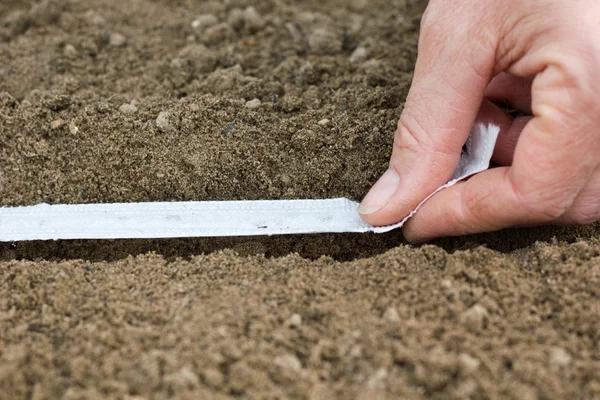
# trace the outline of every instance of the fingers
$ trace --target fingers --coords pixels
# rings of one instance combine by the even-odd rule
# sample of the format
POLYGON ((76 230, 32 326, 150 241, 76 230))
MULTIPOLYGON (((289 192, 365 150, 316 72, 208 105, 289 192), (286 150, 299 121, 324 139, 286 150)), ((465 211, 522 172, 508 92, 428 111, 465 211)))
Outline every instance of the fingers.
POLYGON ((486 98, 493 102, 505 104, 526 114, 532 114, 531 106, 532 98, 531 90, 532 86, 533 78, 531 77, 526 78, 518 77, 505 73, 501 73, 490 82, 484 94, 486 98))
POLYGON ((488 232, 521 223, 520 202, 519 195, 514 191, 509 174, 509 167, 502 167, 486 171, 456 185, 441 191, 424 204, 416 215, 411 218, 403 227, 404 236, 409 242, 414 243, 424 242, 440 236, 456 236, 479 232, 488 232))
POLYGON ((475 119, 485 91, 493 73, 495 44, 483 42, 494 35, 487 35, 475 31, 464 23, 453 20, 446 23, 439 10, 442 4, 449 8, 448 3, 436 2, 438 15, 425 18, 419 45, 419 53, 412 85, 394 139, 394 146, 389 169, 375 185, 362 202, 359 211, 365 221, 373 225, 387 225, 400 221, 428 195, 450 178, 459 160, 461 149, 467 138, 475 119))
MULTIPOLYGON (((492 231, 512 226, 547 224, 561 218, 574 205, 579 193, 587 200, 596 193, 596 186, 591 188, 589 197, 582 190, 590 182, 599 162, 597 155, 600 151, 600 137, 590 119, 577 115, 577 108, 574 114, 566 113, 569 108, 564 106, 571 98, 581 98, 584 102, 587 96, 576 85, 572 85, 569 72, 553 67, 548 67, 536 77, 533 110, 536 115, 525 127, 519 139, 512 166, 490 170, 437 194, 404 227, 405 237, 411 241, 422 241, 441 236, 450 236, 492 231)), ((589 213, 594 216, 592 208, 589 213)))
MULTIPOLYGON (((475 176, 467 181, 440 192, 421 208, 419 212, 405 225, 404 234, 407 240, 414 243, 427 241, 436 237, 464 235, 477 232, 486 232, 498 230, 510 226, 533 226, 549 222, 548 219, 531 219, 511 209, 511 207, 519 207, 519 201, 511 191, 512 184, 508 180, 509 168, 497 168, 475 176)), ((556 224, 567 225, 586 225, 600 220, 600 167, 577 196, 568 210, 553 222, 556 224)), ((520 206, 519 210, 526 210, 526 207, 520 206)))
POLYGON ((496 125, 500 127, 500 131, 493 157, 493 161, 499 165, 508 166, 512 164, 515 150, 519 138, 525 126, 533 117, 529 116, 525 116, 514 118, 509 115, 503 110, 488 100, 484 100, 480 109, 477 120, 484 123, 496 125))
POLYGON ((504 166, 508 166, 512 164, 515 149, 519 138, 524 128, 531 119, 532 88, 533 78, 531 77, 524 78, 511 75, 507 73, 499 73, 490 83, 486 89, 485 94, 487 101, 484 101, 477 120, 493 123, 501 127, 501 130, 493 157, 493 161, 498 164, 504 166), (511 107, 528 115, 518 117, 514 119, 497 106, 486 104, 489 102, 503 103, 511 107))
POLYGON ((573 204, 569 210, 555 222, 556 224, 567 225, 586 225, 600 220, 600 168, 595 171, 595 172, 590 180, 576 198, 573 204))
POLYGON ((524 116, 513 119, 511 125, 505 130, 500 132, 492 160, 499 165, 504 166, 508 166, 512 165, 515 151, 520 136, 525 127, 533 118, 532 116, 524 116))

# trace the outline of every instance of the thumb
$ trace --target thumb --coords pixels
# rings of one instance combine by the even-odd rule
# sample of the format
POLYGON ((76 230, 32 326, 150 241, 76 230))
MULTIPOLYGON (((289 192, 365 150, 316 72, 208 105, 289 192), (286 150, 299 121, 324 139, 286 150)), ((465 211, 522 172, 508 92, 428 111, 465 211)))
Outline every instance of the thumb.
POLYGON ((491 79, 494 70, 496 46, 489 32, 473 26, 471 21, 481 21, 481 16, 472 14, 477 11, 470 0, 463 2, 467 7, 457 5, 453 2, 431 1, 422 21, 418 57, 412 84, 395 134, 393 150, 388 170, 373 187, 362 202, 359 211, 365 221, 376 226, 393 224, 403 219, 427 196, 450 179, 460 157, 461 151, 476 118, 486 88, 491 79), (452 17, 461 13, 463 17, 452 17))

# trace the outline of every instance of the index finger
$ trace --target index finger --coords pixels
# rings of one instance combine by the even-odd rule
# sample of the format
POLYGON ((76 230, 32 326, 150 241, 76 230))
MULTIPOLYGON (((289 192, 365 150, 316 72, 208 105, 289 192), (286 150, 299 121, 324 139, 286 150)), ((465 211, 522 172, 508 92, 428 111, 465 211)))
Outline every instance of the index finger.
POLYGON ((486 88, 492 77, 495 59, 495 44, 486 42, 495 38, 473 25, 474 18, 452 19, 445 16, 458 6, 432 1, 423 21, 419 47, 419 53, 412 85, 395 134, 394 145, 389 168, 364 199, 359 210, 364 220, 373 225, 388 225, 400 221, 426 197, 450 178, 458 162, 462 148, 474 123, 486 88))

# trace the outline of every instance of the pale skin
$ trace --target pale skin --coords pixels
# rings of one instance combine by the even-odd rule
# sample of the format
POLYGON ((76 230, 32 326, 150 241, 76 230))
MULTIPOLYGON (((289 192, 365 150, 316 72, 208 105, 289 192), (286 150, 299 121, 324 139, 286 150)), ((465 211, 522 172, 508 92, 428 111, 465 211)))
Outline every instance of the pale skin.
POLYGON ((475 121, 495 123, 502 128, 494 156, 494 161, 502 166, 484 172, 433 196, 403 228, 405 237, 411 242, 422 242, 443 236, 454 236, 493 231, 510 227, 552 224, 587 224, 600 220, 600 0, 430 0, 422 25, 418 57, 412 85, 396 131, 389 169, 374 186, 361 204, 359 211, 366 222, 379 226, 398 222, 428 195, 450 178, 457 164, 462 148, 475 121), (525 114, 515 119, 494 103, 505 103, 525 114))

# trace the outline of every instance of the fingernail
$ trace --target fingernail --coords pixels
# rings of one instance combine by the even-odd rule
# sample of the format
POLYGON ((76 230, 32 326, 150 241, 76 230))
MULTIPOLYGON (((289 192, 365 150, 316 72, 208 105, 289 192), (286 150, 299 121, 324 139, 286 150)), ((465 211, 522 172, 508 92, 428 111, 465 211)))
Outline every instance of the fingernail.
POLYGON ((378 211, 386 205, 390 200, 399 187, 400 183, 400 178, 395 169, 389 168, 381 177, 371 189, 359 206, 358 212, 363 215, 369 215, 378 211))

